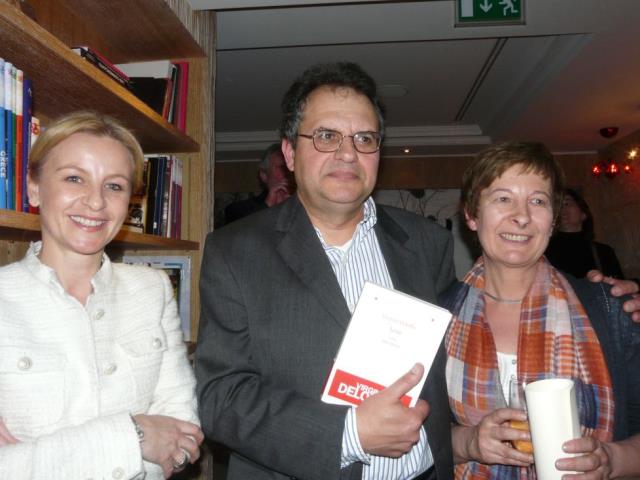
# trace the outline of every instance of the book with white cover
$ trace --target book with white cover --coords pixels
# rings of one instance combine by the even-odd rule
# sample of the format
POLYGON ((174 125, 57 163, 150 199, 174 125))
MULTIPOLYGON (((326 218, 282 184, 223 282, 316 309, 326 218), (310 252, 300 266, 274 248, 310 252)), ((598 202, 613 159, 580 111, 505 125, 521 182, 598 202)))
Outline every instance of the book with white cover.
POLYGON ((170 75, 171 64, 170 60, 155 60, 157 61, 134 62, 130 63, 116 64, 117 67, 130 77, 141 77, 164 78, 168 78, 170 75))
POLYGON ((450 312, 442 308, 412 296, 367 282, 364 287, 353 314, 327 382, 321 400, 327 403, 345 405, 357 405, 367 398, 390 385, 407 372, 418 362, 424 365, 425 371, 421 381, 402 398, 402 402, 410 407, 415 405, 451 318, 450 312))

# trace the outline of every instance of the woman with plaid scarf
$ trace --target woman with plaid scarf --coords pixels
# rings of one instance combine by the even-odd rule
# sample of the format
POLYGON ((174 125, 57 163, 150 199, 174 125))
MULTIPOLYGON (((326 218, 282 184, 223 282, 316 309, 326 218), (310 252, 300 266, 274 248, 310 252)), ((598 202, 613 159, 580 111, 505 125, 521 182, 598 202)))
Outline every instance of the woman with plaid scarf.
POLYGON ((496 145, 481 153, 463 175, 462 202, 468 227, 477 233, 482 249, 482 254, 464 280, 448 292, 444 302, 453 313, 453 319, 445 340, 448 356, 446 375, 454 423, 452 433, 456 477, 466 479, 493 478, 524 479, 535 478, 532 453, 517 451, 513 442, 530 440, 529 432, 509 427, 511 421, 526 421, 526 412, 508 407, 509 384, 514 380, 522 384, 546 378, 572 378, 576 384, 582 437, 565 443, 563 448, 569 457, 556 460, 556 469, 576 472, 580 480, 640 475, 640 324, 633 323, 604 285, 566 277, 551 266, 543 256, 562 200, 563 178, 561 169, 548 150, 540 143, 511 142, 496 145))

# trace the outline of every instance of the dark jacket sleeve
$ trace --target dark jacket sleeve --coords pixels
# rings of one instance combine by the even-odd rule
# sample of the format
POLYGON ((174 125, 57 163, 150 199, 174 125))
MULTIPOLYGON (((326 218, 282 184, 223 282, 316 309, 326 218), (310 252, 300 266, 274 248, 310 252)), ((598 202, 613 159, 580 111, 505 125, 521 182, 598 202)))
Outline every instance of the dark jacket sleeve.
POLYGON ((634 323, 622 307, 626 299, 614 297, 610 294, 610 286, 603 284, 595 284, 583 279, 576 279, 566 275, 584 307, 598 337, 605 357, 612 381, 616 406, 615 411, 614 440, 621 440, 640 432, 640 324, 634 323))

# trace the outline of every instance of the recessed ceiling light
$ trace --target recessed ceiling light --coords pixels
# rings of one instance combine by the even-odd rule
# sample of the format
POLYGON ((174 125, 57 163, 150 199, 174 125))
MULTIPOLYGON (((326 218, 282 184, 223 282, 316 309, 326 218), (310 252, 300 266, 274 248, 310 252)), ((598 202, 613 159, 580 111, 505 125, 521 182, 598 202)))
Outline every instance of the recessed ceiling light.
POLYGON ((410 148, 406 148, 406 147, 402 149, 403 153, 407 154, 411 153, 411 152, 410 148))
POLYGON ((381 97, 386 98, 399 98, 404 96, 408 93, 408 89, 406 86, 398 84, 387 84, 378 86, 378 93, 381 97))

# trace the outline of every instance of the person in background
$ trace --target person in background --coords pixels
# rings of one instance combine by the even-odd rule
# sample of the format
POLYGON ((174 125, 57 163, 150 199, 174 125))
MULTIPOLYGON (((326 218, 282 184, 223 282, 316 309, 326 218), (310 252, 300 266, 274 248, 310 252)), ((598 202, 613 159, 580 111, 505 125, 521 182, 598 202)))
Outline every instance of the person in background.
POLYGON ((335 63, 311 67, 295 80, 283 99, 282 148, 289 169, 295 173, 297 193, 280 204, 213 232, 206 239, 200 283, 202 307, 196 359, 197 388, 203 429, 208 437, 231 448, 228 480, 268 480, 299 478, 306 480, 428 478, 450 479, 453 472, 448 404, 444 382, 444 349, 436 359, 424 386, 423 397, 412 409, 403 405, 400 398, 423 376, 424 368, 419 364, 393 384, 354 408, 325 404, 319 398, 365 280, 396 289, 433 302, 454 280, 451 233, 424 218, 398 209, 376 205, 370 196, 376 181, 384 119, 374 80, 354 63, 335 63))
POLYGON ((256 212, 278 204, 287 199, 295 190, 295 183, 291 174, 287 168, 285 162, 282 152, 280 143, 274 143, 266 149, 259 164, 259 180, 263 191, 257 196, 253 196, 247 199, 231 203, 224 209, 224 222, 227 224, 256 212))
POLYGON ((586 201, 573 189, 565 189, 562 205, 558 219, 556 230, 549 243, 545 255, 551 264, 557 268, 578 278, 584 278, 588 271, 596 269, 602 272, 606 276, 623 279, 623 273, 617 257, 613 249, 608 245, 594 241, 594 228, 593 217, 586 201))
POLYGON ((39 207, 42 240, 32 244, 23 259, 0 269, 0 478, 23 479, 138 478, 155 479, 166 478, 197 460, 203 435, 198 425, 194 375, 188 362, 172 287, 165 273, 151 268, 113 263, 103 251, 119 230, 126 216, 131 191, 140 180, 144 155, 135 137, 116 120, 93 112, 75 112, 52 122, 36 142, 29 159, 28 192, 30 205, 39 207))
POLYGON ((546 378, 571 378, 576 384, 582 437, 565 443, 563 451, 576 456, 559 459, 555 465, 559 470, 579 473, 575 478, 606 479, 640 475, 640 335, 640 328, 622 309, 622 300, 611 297, 608 285, 566 277, 543 257, 562 199, 563 173, 552 155, 541 143, 507 142, 495 145, 480 153, 464 174, 461 195, 467 226, 477 233, 483 254, 464 279, 444 296, 442 304, 453 312, 453 318, 445 339, 448 356, 446 374, 450 405, 455 420, 452 433, 456 479, 513 479, 534 478, 533 454, 515 449, 512 442, 531 440, 528 432, 510 426, 511 421, 526 421, 525 411, 507 408, 510 384, 524 384, 546 378))

